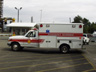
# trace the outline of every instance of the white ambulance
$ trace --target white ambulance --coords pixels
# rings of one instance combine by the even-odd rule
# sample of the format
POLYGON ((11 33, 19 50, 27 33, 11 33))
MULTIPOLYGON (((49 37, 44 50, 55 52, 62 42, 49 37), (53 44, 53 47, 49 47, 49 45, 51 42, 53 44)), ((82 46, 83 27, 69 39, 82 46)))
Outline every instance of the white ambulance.
POLYGON ((61 50, 60 51, 63 53, 67 53, 70 49, 82 49, 83 47, 83 24, 81 23, 37 23, 32 30, 30 30, 23 36, 13 36, 9 37, 8 44, 8 45, 12 47, 10 48, 14 51, 18 51, 24 48, 24 47, 28 48, 26 47, 37 48, 48 48, 46 49, 51 48, 49 49, 53 48, 57 48, 61 50))

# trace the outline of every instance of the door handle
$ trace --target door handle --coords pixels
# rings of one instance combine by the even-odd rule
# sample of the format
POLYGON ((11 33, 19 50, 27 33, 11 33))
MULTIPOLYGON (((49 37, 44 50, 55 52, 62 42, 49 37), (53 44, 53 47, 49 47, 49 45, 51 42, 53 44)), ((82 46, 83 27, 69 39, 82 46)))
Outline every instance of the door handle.
POLYGON ((50 41, 46 41, 46 43, 50 43, 50 41))
POLYGON ((46 43, 48 42, 47 40, 46 43))

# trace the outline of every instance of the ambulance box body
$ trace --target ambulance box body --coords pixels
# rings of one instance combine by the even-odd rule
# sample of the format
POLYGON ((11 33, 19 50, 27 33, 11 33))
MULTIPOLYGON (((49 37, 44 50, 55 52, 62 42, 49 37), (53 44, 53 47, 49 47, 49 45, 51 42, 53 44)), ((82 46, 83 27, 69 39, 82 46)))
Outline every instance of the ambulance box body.
POLYGON ((9 45, 10 45, 12 50, 16 50, 14 51, 20 50, 20 48, 27 47, 42 48, 59 48, 62 53, 66 53, 71 49, 79 49, 83 47, 83 24, 81 23, 38 23, 34 26, 33 30, 29 30, 24 36, 13 36, 9 38, 8 46, 9 45))

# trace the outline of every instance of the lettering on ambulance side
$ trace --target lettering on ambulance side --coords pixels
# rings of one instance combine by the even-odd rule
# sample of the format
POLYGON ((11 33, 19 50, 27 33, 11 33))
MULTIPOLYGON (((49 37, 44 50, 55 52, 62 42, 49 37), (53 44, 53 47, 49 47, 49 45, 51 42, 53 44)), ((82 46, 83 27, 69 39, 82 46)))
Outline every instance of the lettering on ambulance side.
POLYGON ((12 39, 9 41, 16 42, 21 42, 34 43, 43 43, 44 41, 44 39, 31 39, 33 40, 27 39, 12 39))
POLYGON ((43 36, 49 35, 47 36, 51 36, 64 37, 83 37, 83 33, 47 33, 41 32, 40 31, 39 36, 45 35, 43 36))

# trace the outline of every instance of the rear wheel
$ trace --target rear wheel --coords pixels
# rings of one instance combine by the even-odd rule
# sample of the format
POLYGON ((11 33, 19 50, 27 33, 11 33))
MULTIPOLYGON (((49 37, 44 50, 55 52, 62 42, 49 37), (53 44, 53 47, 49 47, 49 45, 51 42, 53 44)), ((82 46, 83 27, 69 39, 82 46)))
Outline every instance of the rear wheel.
POLYGON ((65 53, 69 52, 69 46, 67 45, 61 45, 60 47, 60 51, 65 54, 65 53))
POLYGON ((83 45, 85 45, 85 42, 83 40, 83 45))
POLYGON ((20 45, 17 43, 13 43, 11 47, 11 50, 15 51, 19 51, 20 49, 20 45))
POLYGON ((87 45, 89 45, 89 42, 87 42, 87 45))

